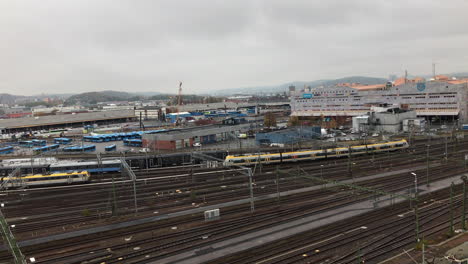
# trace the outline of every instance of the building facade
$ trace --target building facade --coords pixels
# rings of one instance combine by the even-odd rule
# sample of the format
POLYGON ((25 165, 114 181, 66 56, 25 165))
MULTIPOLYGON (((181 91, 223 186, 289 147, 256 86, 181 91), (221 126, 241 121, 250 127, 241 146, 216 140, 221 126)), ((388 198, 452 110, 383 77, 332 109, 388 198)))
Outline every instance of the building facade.
POLYGON ((331 117, 348 117, 366 115, 370 110, 373 105, 380 104, 398 105, 416 111, 416 116, 428 119, 432 117, 437 117, 447 119, 460 120, 460 123, 468 123, 468 80, 440 80, 427 82, 422 79, 419 79, 378 85, 343 84, 331 87, 320 87, 291 92, 291 115, 302 117, 318 117, 322 116, 331 117))

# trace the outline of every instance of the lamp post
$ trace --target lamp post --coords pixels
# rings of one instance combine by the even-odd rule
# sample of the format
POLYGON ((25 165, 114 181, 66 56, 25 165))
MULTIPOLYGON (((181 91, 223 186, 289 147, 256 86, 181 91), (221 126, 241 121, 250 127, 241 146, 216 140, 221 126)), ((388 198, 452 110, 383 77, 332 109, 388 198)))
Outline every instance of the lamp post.
POLYGON ((463 182, 463 189, 462 206, 462 229, 464 230, 468 229, 466 227, 466 202, 467 204, 466 197, 466 191, 467 193, 466 187, 468 180, 467 176, 463 175, 461 178, 463 182))
POLYGON ((353 183, 354 185, 354 179, 353 170, 352 169, 355 164, 356 166, 356 163, 354 162, 352 162, 350 167, 350 171, 353 183))
POLYGON ((417 200, 417 191, 418 193, 417 186, 418 186, 417 183, 417 174, 413 172, 411 172, 411 175, 415 176, 414 177, 415 191, 415 195, 414 195, 417 200))
POLYGON ((429 149, 430 145, 427 145, 426 154, 426 184, 428 188, 430 186, 429 181, 429 149))

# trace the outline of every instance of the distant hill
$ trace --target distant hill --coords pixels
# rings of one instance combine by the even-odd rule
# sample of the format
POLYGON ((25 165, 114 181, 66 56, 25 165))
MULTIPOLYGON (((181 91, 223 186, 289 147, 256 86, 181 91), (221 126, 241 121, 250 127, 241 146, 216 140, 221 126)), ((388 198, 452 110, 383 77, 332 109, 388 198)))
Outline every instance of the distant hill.
POLYGON ((88 92, 74 95, 70 97, 65 101, 64 105, 71 105, 76 104, 89 105, 96 104, 100 102, 113 101, 125 101, 138 100, 140 97, 134 94, 129 93, 125 92, 113 91, 107 90, 109 91, 95 92, 88 92))
POLYGON ((77 93, 50 93, 46 94, 35 95, 32 97, 39 98, 58 98, 65 99, 70 97, 76 94, 77 93))
POLYGON ((457 72, 459 73, 455 73, 448 75, 451 76, 461 79, 459 78, 468 78, 468 72, 457 72))
POLYGON ((294 85, 298 89, 299 89, 305 86, 317 87, 320 86, 325 86, 325 87, 347 82, 352 83, 359 83, 372 85, 373 84, 379 84, 386 83, 388 79, 382 78, 369 77, 361 76, 352 76, 350 77, 340 78, 340 79, 307 81, 297 81, 286 83, 280 85, 268 86, 263 86, 249 87, 239 88, 225 89, 213 91, 214 94, 219 95, 242 94, 251 94, 280 93, 288 91, 289 86, 294 85))
POLYGON ((145 96, 149 97, 159 95, 163 93, 157 92, 133 92, 132 94, 140 96, 145 96))

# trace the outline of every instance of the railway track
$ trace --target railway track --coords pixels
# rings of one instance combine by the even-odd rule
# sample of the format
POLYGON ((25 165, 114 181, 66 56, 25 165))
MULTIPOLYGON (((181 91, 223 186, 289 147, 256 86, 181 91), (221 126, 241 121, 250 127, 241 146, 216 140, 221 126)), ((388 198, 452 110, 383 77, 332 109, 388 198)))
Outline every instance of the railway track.
MULTIPOLYGON (((147 251, 140 251, 142 252, 149 253, 147 252, 161 251, 161 247, 154 247, 145 249, 147 251)), ((395 190, 395 191, 402 188, 401 185, 397 189, 397 186, 393 187, 396 189, 389 188, 388 186, 391 186, 395 184, 395 181, 390 181, 387 185, 387 189, 391 190, 395 190)), ((165 245, 167 245, 163 247, 167 250, 168 245, 172 245, 176 246, 182 244, 180 243, 175 243, 177 244, 171 243, 166 241, 165 245)), ((402 184, 405 189, 408 185, 408 182, 406 179, 404 182, 400 182, 397 184, 402 184)), ((297 210, 303 213, 302 214, 297 217, 301 217, 303 216, 304 208, 301 208, 297 210)), ((117 261, 120 258, 129 258, 129 256, 123 255, 119 256, 121 257, 117 257, 117 261)), ((195 238, 191 237, 193 238, 191 239, 200 240, 200 237, 198 233, 197 233, 195 238)), ((145 254, 145 259, 154 259, 154 257, 152 253, 150 257, 147 257, 145 254)), ((157 241, 165 241, 163 238, 159 237, 158 236, 157 241)), ((141 241, 137 241, 139 242, 134 242, 140 245, 141 248, 141 244, 145 244, 141 241)), ((181 250, 180 246, 179 248, 174 248, 175 252, 181 250)), ((292 211, 288 211, 284 213, 286 213, 291 216, 292 211)), ((274 219, 277 223, 278 219, 278 216, 275 216, 274 219)), ((346 197, 343 199, 349 202, 349 197, 346 197)), ((259 226, 254 226, 252 230, 259 228, 259 226)), ((142 261, 142 259, 138 259, 135 263, 139 263, 138 261, 142 261)), ((235 229, 239 228, 239 226, 235 225, 234 224, 235 229)), ((315 194, 314 196, 311 197, 317 198, 315 194)), ((132 253, 132 255, 136 255, 136 253, 132 253)), ((190 239, 186 240, 189 241, 193 241, 190 239)), ((412 181, 409 181, 410 185, 412 181)), ((271 225, 271 223, 270 223, 266 225, 271 225)), ((119 247, 115 248, 119 250, 119 247)), ((129 246, 128 244, 125 246, 129 246)), ((254 222, 258 223, 257 221, 254 222)), ((155 240, 150 240, 153 241, 155 240)), ((119 246, 122 247, 124 246, 119 246)))
MULTIPOLYGON (((2 196, 2 200, 19 206, 15 209, 6 209, 7 216, 17 218, 17 230, 13 230, 17 234, 31 232, 53 226, 77 225, 84 222, 91 222, 110 218, 109 201, 110 188, 97 188, 85 185, 76 188, 76 192, 71 189, 60 189, 43 191, 27 190, 28 196, 21 197, 21 191, 8 193, 8 196, 2 196), (51 214, 63 212, 63 215, 46 216, 30 221, 34 218, 22 219, 27 211, 31 216, 41 211, 51 214), (89 216, 76 216, 80 211, 91 208, 89 216), (60 203, 54 205, 49 203, 60 198, 60 203), (38 209, 38 204, 47 205, 38 209), (86 200, 75 198, 90 197, 86 200), (101 209, 102 214, 96 213, 101 209), (69 206, 69 210, 63 208, 69 206)), ((191 181, 196 172, 212 172, 216 170, 194 169, 188 167, 176 173, 186 170, 185 174, 170 178, 163 178, 174 176, 170 170, 154 170, 138 172, 141 178, 137 185, 140 194, 138 198, 140 217, 158 210, 178 210, 177 207, 186 208, 194 201, 201 202, 202 195, 213 203, 248 197, 247 178, 238 174, 231 175, 223 169, 212 173, 200 174, 191 181), (167 192, 165 196, 158 197, 159 208, 154 205, 154 192, 167 192), (191 190, 197 190, 197 199, 191 198, 191 190), (149 178, 161 178, 153 181, 143 178, 147 176, 149 178), (151 175, 156 172, 160 173, 156 177, 151 175), (220 189, 220 184, 227 187, 220 189), (174 192, 177 188, 182 192, 174 192)), ((403 167, 412 167, 426 164, 426 146, 421 144, 406 152, 391 152, 379 155, 354 157, 350 160, 341 159, 292 164, 286 164, 280 167, 280 172, 293 172, 297 166, 316 176, 321 175, 327 178, 340 180, 352 177, 358 178, 375 173, 403 167), (354 163, 351 174, 348 167, 350 163, 354 163)), ((442 162, 444 156, 445 144, 433 145, 432 150, 435 154, 430 157, 431 170, 430 181, 448 177, 447 170, 453 166, 460 168, 461 161, 468 143, 448 145, 448 162, 442 162)), ((259 195, 275 193, 277 189, 275 174, 276 166, 263 165, 256 168, 254 194, 259 195)), ((133 214, 131 207, 133 203, 131 187, 129 183, 116 181, 119 192, 119 206, 124 218, 133 214)), ((280 191, 310 186, 316 183, 300 178, 282 175, 279 184, 280 191)), ((361 183, 362 185, 391 190, 398 176, 361 183)), ((313 199, 320 199, 320 193, 315 192, 305 196, 281 197, 281 204, 296 204, 313 199)), ((234 236, 240 227, 231 223, 232 229, 227 226, 212 229, 214 233, 218 229, 217 236, 234 236)), ((208 243, 210 239, 201 239, 199 233, 183 234, 187 239, 186 248, 194 247, 196 242, 208 243)), ((123 245, 116 245, 115 249, 119 253, 99 252, 103 255, 126 257, 123 245)), ((276 208, 278 201, 258 203, 257 210, 276 208)), ((180 243, 165 248, 171 255, 185 246, 180 243)), ((245 207, 238 211, 224 212, 223 215, 239 216, 245 207)), ((407 179, 398 181, 399 186, 409 186, 413 181, 407 179)), ((154 257, 154 253, 149 253, 150 257, 139 255, 136 259, 140 261, 154 257)), ((418 175, 420 183, 425 181, 424 169, 418 175)), ((181 223, 189 225, 200 221, 191 219, 181 223)), ((142 229, 128 231, 134 233, 149 232, 142 229)), ((317 210, 317 205, 300 209, 317 210)), ((167 227, 159 224, 150 228, 167 227)), ((147 252, 156 251, 149 246, 147 252)), ((250 231, 261 227, 252 226, 250 231)), ((78 240, 75 246, 83 245, 78 240)), ((200 228, 198 232, 209 232, 200 228)), ((155 240, 148 240, 148 244, 152 244, 155 240)), ((265 221, 272 220, 265 215, 265 221)), ((274 215, 273 210, 266 215, 274 215)), ((86 258, 77 254, 76 258, 86 258)), ((346 196, 342 202, 350 198, 346 196)), ((46 249, 41 252, 51 252, 46 249)), ((170 243, 170 237, 166 242, 170 243)))
MULTIPOLYGON (((407 204, 400 203, 390 208, 381 209, 318 229, 310 230, 308 232, 281 240, 238 254, 209 262, 210 264, 221 263, 256 263, 260 264, 273 263, 357 263, 361 255, 366 263, 376 263, 394 252, 415 244, 415 228, 413 211, 408 209, 407 204)), ((449 217, 448 219, 447 191, 440 191, 434 194, 425 196, 419 204, 425 207, 420 208, 420 236, 428 237, 448 230, 449 217)), ((458 209, 455 213, 455 220, 460 218, 461 197, 455 200, 455 205, 458 209)), ((459 220, 454 222, 458 224, 459 220)))
MULTIPOLYGON (((140 192, 144 194, 139 197, 139 202, 143 202, 153 199, 153 193, 169 190, 182 190, 181 193, 175 193, 159 198, 159 203, 164 203, 165 198, 167 201, 167 205, 171 204, 174 200, 186 200, 186 206, 192 202, 189 198, 190 194, 188 190, 197 189, 197 192, 212 201, 222 201, 231 197, 247 197, 246 186, 245 187, 246 179, 236 179, 236 181, 224 181, 223 184, 230 185, 240 184, 238 189, 233 189, 227 188, 223 189, 219 189, 219 183, 207 184, 202 187, 198 188, 193 184, 189 187, 186 185, 169 185, 166 183, 160 185, 165 186, 165 190, 159 189, 143 188, 140 192), (210 188, 218 189, 210 191, 210 188)), ((58 218, 56 214, 53 217, 57 225, 61 223, 70 223, 77 222, 81 220, 86 221, 109 217, 109 196, 105 197, 101 196, 100 200, 89 199, 86 204, 72 202, 74 201, 65 200, 70 211, 71 216, 69 220, 58 218), (84 210, 89 210, 94 217, 77 217, 84 210)), ((272 176, 267 174, 272 171, 265 171, 264 174, 256 177, 256 185, 261 187, 254 190, 259 194, 265 193, 263 188, 271 193, 276 191, 275 184, 270 178, 272 176)), ((132 203, 132 193, 127 191, 125 195, 120 197, 122 207, 129 207, 132 203)), ((305 183, 301 181, 297 184, 291 183, 283 183, 281 190, 293 189, 303 187, 305 183)), ((33 214, 40 213, 34 211, 35 205, 31 203, 30 207, 25 207, 17 208, 23 213, 26 209, 33 214)), ((39 210, 43 212, 46 208, 49 213, 59 212, 63 212, 63 208, 57 207, 57 209, 40 207, 39 210)), ((28 218, 17 222, 23 228, 18 228, 18 231, 24 230, 33 231, 26 228, 27 225, 22 224, 28 222, 28 218)), ((328 179, 339 179, 340 171, 336 171, 335 175, 325 174, 328 179)), ((87 192, 73 193, 73 196, 81 197, 85 196, 89 197, 87 192)), ((16 215, 8 211, 7 212, 10 217, 24 218, 29 216, 16 215)), ((66 198, 59 195, 50 197, 54 200, 66 198)), ((148 208, 148 211, 161 209, 165 206, 148 208)), ((317 169, 317 165, 311 165, 311 170, 317 169)), ((41 200, 37 201, 43 204, 47 204, 47 201, 41 200)), ((43 218, 41 222, 46 223, 49 218, 43 218)), ((408 161, 405 157, 406 163, 414 164, 412 160, 408 161)), ((36 223, 38 227, 42 228, 41 223, 36 223)), ((363 166, 365 170, 371 169, 363 166)), ((28 198, 32 202, 34 198, 28 198)), ((356 178, 359 174, 355 173, 356 178)), ((182 178, 188 176, 180 176, 182 178)))

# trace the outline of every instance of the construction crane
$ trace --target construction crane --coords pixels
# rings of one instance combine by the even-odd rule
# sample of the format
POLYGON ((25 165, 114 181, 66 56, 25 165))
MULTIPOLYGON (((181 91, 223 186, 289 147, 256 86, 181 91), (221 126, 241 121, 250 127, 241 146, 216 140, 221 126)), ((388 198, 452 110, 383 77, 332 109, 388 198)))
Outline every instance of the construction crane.
POLYGON ((176 111, 177 115, 176 113, 176 120, 175 125, 178 125, 179 123, 179 108, 181 104, 182 94, 182 83, 183 82, 179 81, 179 84, 178 97, 176 111))
POLYGON ((182 94, 182 83, 183 82, 179 81, 179 85, 178 96, 178 103, 177 110, 178 110, 181 104, 182 94))

